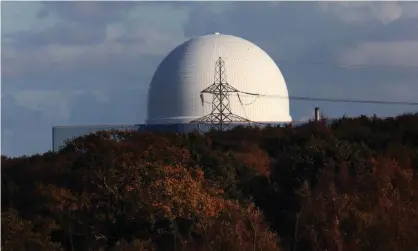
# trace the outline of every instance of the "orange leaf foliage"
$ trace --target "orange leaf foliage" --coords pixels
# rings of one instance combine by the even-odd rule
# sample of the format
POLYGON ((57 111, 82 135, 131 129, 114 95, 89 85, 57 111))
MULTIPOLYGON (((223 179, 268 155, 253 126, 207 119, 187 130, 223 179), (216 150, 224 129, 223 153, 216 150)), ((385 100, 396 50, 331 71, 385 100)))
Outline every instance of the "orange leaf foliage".
POLYGON ((261 175, 265 176, 269 176, 270 172, 270 159, 267 153, 262 150, 257 146, 243 142, 243 146, 242 147, 247 151, 234 153, 236 159, 245 165, 255 170, 261 175))
POLYGON ((73 194, 72 196, 71 190, 64 188, 58 187, 50 184, 46 186, 40 184, 37 189, 39 193, 46 201, 45 205, 49 210, 53 212, 74 211, 78 209, 78 205, 76 203, 77 198, 73 194))
POLYGON ((150 172, 150 177, 143 177, 146 179, 150 178, 151 182, 145 187, 140 187, 141 202, 146 205, 149 211, 158 218, 168 218, 172 219, 176 217, 190 218, 199 217, 211 217, 217 215, 224 207, 224 200, 220 197, 224 192, 221 190, 215 189, 205 186, 204 181, 204 176, 202 171, 198 169, 192 171, 180 166, 166 166, 158 167, 157 165, 155 172, 150 172))
POLYGON ((354 248, 358 250, 368 250, 374 248, 381 250, 414 250, 416 242, 418 225, 418 212, 416 205, 418 206, 417 179, 413 177, 412 169, 403 169, 394 161, 381 158, 382 159, 372 159, 370 163, 370 171, 358 177, 350 177, 353 190, 348 193, 339 192, 333 183, 334 175, 332 170, 325 170, 321 175, 319 180, 320 184, 308 198, 301 213, 302 222, 299 231, 308 231, 308 238, 315 250, 344 250, 354 248))
POLYGON ((262 213, 252 204, 247 205, 247 207, 242 208, 236 203, 228 202, 226 207, 222 214, 214 218, 212 218, 199 222, 197 226, 199 231, 203 236, 204 240, 202 250, 231 250, 250 251, 257 250, 276 251, 280 250, 277 240, 278 239, 277 235, 269 230, 268 226, 264 223, 262 213))
POLYGON ((49 235, 48 235, 47 231, 41 231, 35 232, 32 222, 22 219, 15 210, 8 210, 2 213, 2 217, 1 250, 5 251, 28 250, 63 251, 60 244, 52 242, 49 235))

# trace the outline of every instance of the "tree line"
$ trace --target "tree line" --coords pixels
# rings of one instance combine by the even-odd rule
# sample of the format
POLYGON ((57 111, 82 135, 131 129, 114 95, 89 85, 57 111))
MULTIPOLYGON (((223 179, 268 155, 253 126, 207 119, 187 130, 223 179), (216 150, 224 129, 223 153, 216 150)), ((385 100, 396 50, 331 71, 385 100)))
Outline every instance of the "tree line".
POLYGON ((136 250, 229 251, 280 251, 367 250, 418 251, 418 113, 383 119, 375 117, 341 118, 329 124, 325 121, 311 122, 301 126, 269 127, 238 127, 226 132, 214 131, 202 134, 196 132, 187 134, 114 131, 96 133, 70 140, 60 151, 16 158, 1 156, 2 183, 2 251, 39 250, 45 251, 66 250, 70 251, 107 250, 132 251, 136 250))

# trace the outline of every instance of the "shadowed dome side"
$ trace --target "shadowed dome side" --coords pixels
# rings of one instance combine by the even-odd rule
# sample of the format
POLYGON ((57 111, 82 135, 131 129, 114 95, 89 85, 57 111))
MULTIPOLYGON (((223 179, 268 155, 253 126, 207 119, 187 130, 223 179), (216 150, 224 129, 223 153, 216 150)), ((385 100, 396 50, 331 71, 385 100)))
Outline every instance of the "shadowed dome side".
POLYGON ((166 56, 158 67, 151 82, 148 94, 148 111, 147 124, 187 123, 211 112, 211 106, 212 96, 208 94, 203 95, 205 101, 202 107, 200 96, 200 91, 214 83, 215 63, 218 58, 222 57, 225 63, 227 82, 239 90, 245 92, 274 95, 281 95, 283 99, 263 97, 258 98, 250 95, 240 94, 241 102, 236 94, 230 96, 231 106, 231 111, 235 114, 257 122, 287 122, 291 121, 289 109, 288 90, 280 70, 270 56, 257 46, 246 40, 238 37, 216 33, 194 38, 185 42, 177 47, 166 56))

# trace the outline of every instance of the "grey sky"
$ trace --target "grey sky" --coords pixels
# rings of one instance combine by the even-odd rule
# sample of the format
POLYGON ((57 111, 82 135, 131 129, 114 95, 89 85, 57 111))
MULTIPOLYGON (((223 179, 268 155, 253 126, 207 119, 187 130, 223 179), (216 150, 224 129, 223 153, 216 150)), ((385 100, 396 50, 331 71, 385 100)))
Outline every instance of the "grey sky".
MULTIPOLYGON (((418 101, 418 4, 411 2, 259 2, 99 2, 1 2, 2 12, 2 69, 1 73, 2 89, 2 154, 15 156, 47 151, 51 148, 51 125, 98 124, 126 124, 143 122, 146 115, 146 92, 153 73, 158 64, 168 52, 180 43, 194 36, 217 32, 239 36, 254 42, 270 54, 280 67, 288 83, 290 95, 364 99, 418 101), (343 64, 364 64, 375 65, 368 67, 344 67, 343 64), (326 62, 326 64, 311 64, 314 62, 326 62)), ((418 111, 418 107, 351 104, 332 104, 328 103, 291 101, 291 116, 297 120, 311 116, 315 106, 320 106, 327 116, 336 117, 344 115, 354 116, 361 114, 387 116, 418 111)))

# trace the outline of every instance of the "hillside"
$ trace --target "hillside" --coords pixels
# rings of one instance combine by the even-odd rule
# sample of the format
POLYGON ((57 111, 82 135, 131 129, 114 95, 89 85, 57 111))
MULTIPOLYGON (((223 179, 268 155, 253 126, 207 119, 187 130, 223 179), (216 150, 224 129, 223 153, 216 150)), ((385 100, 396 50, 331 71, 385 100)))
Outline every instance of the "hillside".
POLYGON ((343 118, 328 125, 323 122, 316 122, 293 128, 239 128, 226 132, 213 132, 203 135, 193 133, 186 135, 131 132, 101 132, 74 140, 59 152, 18 158, 2 157, 2 251, 49 250, 119 250, 124 251, 145 250, 224 251, 329 250, 351 250, 408 251, 418 250, 418 113, 385 119, 361 117, 353 119, 343 118))

